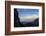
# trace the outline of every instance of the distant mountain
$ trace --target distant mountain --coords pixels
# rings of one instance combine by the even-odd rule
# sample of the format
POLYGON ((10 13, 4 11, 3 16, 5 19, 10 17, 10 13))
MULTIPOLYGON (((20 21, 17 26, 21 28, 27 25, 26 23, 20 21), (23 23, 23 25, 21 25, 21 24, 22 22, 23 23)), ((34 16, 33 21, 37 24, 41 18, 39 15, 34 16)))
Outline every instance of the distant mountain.
POLYGON ((23 24, 27 26, 25 27, 28 27, 33 26, 31 27, 35 26, 39 26, 39 18, 36 19, 32 22, 26 23, 28 24, 23 24))

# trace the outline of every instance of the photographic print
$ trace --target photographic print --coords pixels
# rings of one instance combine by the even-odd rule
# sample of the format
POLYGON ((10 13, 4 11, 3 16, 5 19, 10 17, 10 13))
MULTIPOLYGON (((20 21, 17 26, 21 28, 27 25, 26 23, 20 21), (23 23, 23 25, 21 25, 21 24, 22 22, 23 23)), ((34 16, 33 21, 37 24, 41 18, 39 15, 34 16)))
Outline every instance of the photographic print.
POLYGON ((11 5, 11 31, 20 31, 33 30, 41 30, 42 28, 41 29, 42 25, 41 27, 42 23, 42 13, 41 15, 42 11, 41 12, 42 8, 43 7, 35 6, 28 6, 16 5, 11 5), (29 28, 30 28, 30 29, 29 30, 29 28))
POLYGON ((25 2, 13 1, 5 1, 5 34, 8 35, 12 35, 25 34, 30 34, 43 33, 45 32, 45 15, 44 17, 45 13, 44 14, 45 10, 44 3, 40 3, 32 2, 25 2))
POLYGON ((14 8, 14 27, 34 27, 39 26, 39 9, 30 9, 18 8, 14 8))

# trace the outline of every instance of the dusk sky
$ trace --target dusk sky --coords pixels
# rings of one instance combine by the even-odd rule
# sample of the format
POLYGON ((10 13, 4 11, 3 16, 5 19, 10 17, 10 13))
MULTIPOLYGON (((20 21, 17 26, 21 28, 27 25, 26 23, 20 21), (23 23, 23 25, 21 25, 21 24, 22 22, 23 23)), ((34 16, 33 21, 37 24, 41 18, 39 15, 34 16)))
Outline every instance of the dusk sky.
POLYGON ((22 9, 18 8, 17 10, 19 15, 20 21, 30 21, 34 20, 34 19, 39 17, 39 9, 22 9))

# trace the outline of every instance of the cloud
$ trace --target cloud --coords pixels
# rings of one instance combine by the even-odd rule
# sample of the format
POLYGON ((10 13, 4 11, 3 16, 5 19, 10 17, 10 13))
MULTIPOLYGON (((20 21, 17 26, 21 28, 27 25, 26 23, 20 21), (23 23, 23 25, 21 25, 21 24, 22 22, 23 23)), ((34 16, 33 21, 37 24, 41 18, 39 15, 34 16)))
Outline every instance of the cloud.
POLYGON ((29 21, 33 21, 37 18, 39 17, 37 15, 33 15, 31 16, 20 17, 20 21, 23 22, 23 21, 28 22, 29 21))

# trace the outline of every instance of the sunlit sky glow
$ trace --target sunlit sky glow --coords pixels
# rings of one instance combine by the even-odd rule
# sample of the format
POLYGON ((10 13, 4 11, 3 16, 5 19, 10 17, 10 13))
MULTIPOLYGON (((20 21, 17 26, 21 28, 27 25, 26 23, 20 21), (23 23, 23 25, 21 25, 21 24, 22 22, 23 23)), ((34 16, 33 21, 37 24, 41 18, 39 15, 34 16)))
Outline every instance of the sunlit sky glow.
POLYGON ((20 21, 31 21, 39 17, 39 9, 25 9, 17 8, 18 13, 19 15, 20 21))

